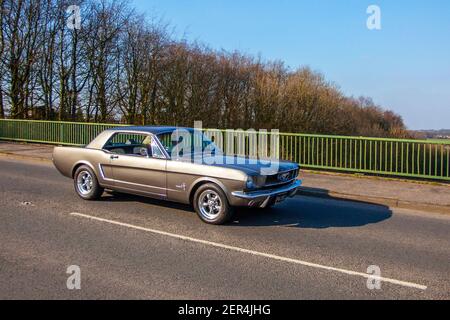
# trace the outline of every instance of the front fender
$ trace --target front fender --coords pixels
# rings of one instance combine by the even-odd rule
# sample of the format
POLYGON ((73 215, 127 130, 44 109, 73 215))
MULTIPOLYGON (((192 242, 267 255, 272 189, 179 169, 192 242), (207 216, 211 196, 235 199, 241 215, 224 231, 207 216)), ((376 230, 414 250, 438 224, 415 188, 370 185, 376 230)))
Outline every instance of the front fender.
POLYGON ((226 196, 228 201, 231 202, 232 198, 231 192, 234 191, 227 187, 223 182, 218 179, 210 177, 201 177, 197 179, 191 184, 191 185, 188 192, 189 196, 189 199, 192 200, 192 198, 195 192, 200 185, 206 183, 213 183, 219 186, 224 192, 226 196))

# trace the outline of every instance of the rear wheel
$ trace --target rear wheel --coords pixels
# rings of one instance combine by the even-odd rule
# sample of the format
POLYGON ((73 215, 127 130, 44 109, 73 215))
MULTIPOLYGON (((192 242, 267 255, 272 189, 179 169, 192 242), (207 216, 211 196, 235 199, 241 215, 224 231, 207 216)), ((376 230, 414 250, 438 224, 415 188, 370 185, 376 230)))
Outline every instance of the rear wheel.
POLYGON ((76 171, 74 177, 74 184, 75 190, 80 197, 85 200, 94 200, 100 198, 104 190, 99 184, 95 174, 92 169, 87 166, 80 166, 76 171))
POLYGON ((194 199, 194 207, 199 217, 206 223, 218 225, 223 224, 230 220, 233 214, 233 208, 229 204, 225 194, 221 188, 214 184, 210 183, 200 186, 199 189, 195 192, 194 199))

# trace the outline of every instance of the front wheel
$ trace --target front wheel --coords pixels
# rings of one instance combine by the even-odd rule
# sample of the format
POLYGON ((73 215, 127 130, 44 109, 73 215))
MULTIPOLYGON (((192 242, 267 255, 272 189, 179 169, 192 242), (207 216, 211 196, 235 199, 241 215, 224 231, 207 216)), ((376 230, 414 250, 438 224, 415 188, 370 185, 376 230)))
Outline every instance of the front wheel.
POLYGON ((197 213, 201 220, 209 224, 213 224, 218 225, 223 224, 230 220, 233 214, 233 208, 229 204, 225 194, 221 188, 211 183, 202 185, 195 193, 194 198, 194 207, 197 213))
POLYGON ((74 177, 74 184, 75 190, 80 197, 85 200, 94 200, 100 198, 104 190, 99 184, 94 172, 87 166, 80 166, 76 171, 74 177))

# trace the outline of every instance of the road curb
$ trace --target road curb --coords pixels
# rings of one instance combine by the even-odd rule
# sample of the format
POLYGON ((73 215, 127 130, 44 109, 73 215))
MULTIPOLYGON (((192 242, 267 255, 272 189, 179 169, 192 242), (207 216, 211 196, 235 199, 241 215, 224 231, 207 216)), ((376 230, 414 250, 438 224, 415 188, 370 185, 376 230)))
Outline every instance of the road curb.
POLYGON ((319 191, 303 190, 301 188, 297 191, 297 195, 300 195, 312 197, 329 199, 341 201, 352 201, 368 203, 370 204, 384 206, 395 208, 412 209, 436 213, 445 214, 450 214, 450 206, 444 206, 427 203, 414 202, 401 200, 392 198, 375 197, 367 196, 363 196, 333 192, 332 191, 328 192, 319 191))
POLYGON ((450 184, 440 181, 431 181, 416 179, 408 179, 399 177, 376 175, 371 175, 356 173, 351 173, 331 171, 319 171, 311 169, 306 169, 302 168, 301 171, 306 173, 313 174, 317 174, 331 176, 345 177, 350 178, 365 179, 383 181, 390 181, 412 183, 422 185, 433 185, 444 186, 448 187, 450 184))
POLYGON ((0 151, 0 157, 2 157, 10 159, 27 160, 31 160, 47 162, 52 162, 52 160, 48 158, 36 156, 28 155, 24 155, 13 153, 6 152, 0 151))

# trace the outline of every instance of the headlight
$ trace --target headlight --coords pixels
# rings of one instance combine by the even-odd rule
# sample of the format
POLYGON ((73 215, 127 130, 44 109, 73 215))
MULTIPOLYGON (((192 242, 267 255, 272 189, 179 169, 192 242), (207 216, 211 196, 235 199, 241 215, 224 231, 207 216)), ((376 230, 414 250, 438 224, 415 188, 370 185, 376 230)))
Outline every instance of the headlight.
POLYGON ((254 177, 250 177, 250 175, 247 179, 246 184, 246 188, 249 189, 254 189, 256 187, 254 179, 254 177))
POLYGON ((247 179, 246 184, 246 188, 248 189, 252 189, 259 188, 264 186, 266 181, 266 176, 249 176, 247 179))

